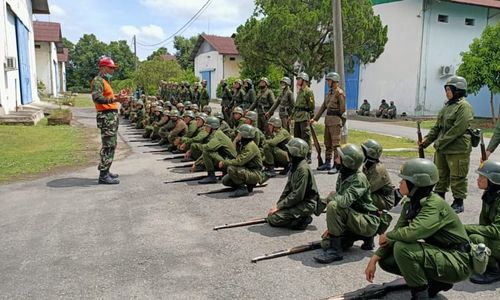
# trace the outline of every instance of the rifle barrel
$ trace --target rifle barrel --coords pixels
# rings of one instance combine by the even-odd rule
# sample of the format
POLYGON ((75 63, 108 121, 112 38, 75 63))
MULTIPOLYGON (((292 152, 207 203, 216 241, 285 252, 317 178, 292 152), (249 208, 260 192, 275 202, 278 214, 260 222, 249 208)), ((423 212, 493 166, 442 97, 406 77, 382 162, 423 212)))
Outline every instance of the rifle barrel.
POLYGON ((480 145, 481 155, 482 161, 486 161, 487 160, 486 149, 484 141, 483 133, 481 130, 480 139, 480 145))
POLYGON ((240 222, 236 223, 226 224, 219 226, 214 227, 213 230, 218 231, 218 230, 231 228, 240 227, 258 224, 267 223, 266 218, 259 218, 261 219, 256 219, 248 221, 240 222))
POLYGON ((321 156, 321 151, 322 153, 321 147, 318 140, 314 127, 312 124, 310 124, 310 128, 312 137, 313 137, 313 141, 315 148, 318 153, 318 164, 319 166, 324 164, 323 160, 321 156))
POLYGON ((320 248, 321 246, 320 241, 314 241, 316 242, 311 242, 307 244, 298 246, 283 250, 281 250, 253 258, 250 262, 255 263, 259 261, 272 259, 276 258, 290 255, 308 251, 320 248))
MULTIPOLYGON (((417 134, 418 142, 421 143, 422 143, 423 139, 421 131, 421 121, 417 121, 417 134)), ((425 154, 424 149, 422 145, 419 145, 418 148, 419 158, 425 158, 425 154)))

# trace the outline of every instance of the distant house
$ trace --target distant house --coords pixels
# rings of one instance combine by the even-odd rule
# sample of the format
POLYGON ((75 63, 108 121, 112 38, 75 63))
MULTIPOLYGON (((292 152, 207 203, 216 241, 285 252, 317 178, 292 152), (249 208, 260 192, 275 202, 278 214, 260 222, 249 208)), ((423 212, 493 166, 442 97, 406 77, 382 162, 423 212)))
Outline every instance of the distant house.
POLYGON ((57 54, 59 77, 58 75, 59 81, 59 92, 62 93, 66 92, 66 65, 69 59, 69 49, 67 48, 63 48, 63 52, 57 54))
POLYGON ((32 21, 33 14, 49 14, 48 0, 6 0, 1 2, 0 7, 0 51, 0 114, 15 111, 17 106, 28 104, 39 100, 37 92, 37 76, 35 64, 34 33, 32 21))
POLYGON ((216 98, 216 88, 221 79, 232 77, 239 77, 240 69, 240 65, 242 59, 235 45, 233 37, 224 37, 204 34, 199 36, 198 40, 191 55, 191 59, 194 60, 194 67, 195 75, 207 81, 207 86, 211 98, 216 98))
POLYGON ((65 78, 60 78, 63 74, 65 77, 65 70, 58 69, 63 66, 63 64, 59 65, 58 54, 64 55, 64 51, 62 41, 61 27, 59 23, 51 22, 34 21, 33 24, 35 36, 35 43, 36 65, 38 78, 36 79, 45 85, 45 93, 55 97, 62 91, 61 82, 65 82, 65 78))
POLYGON ((165 61, 177 61, 177 59, 175 55, 169 54, 162 54, 164 55, 160 55, 160 60, 165 61))

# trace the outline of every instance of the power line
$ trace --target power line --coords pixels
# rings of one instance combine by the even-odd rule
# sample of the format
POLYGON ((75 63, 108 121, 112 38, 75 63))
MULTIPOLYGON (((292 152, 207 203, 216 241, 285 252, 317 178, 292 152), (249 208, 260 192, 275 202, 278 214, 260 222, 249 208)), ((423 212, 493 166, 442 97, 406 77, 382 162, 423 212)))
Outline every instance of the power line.
POLYGON ((174 33, 162 41, 152 44, 146 44, 139 41, 137 41, 137 44, 143 47, 155 47, 159 45, 164 44, 173 38, 180 33, 181 33, 188 29, 190 25, 196 21, 201 14, 206 10, 213 0, 207 0, 203 6, 179 29, 174 33))

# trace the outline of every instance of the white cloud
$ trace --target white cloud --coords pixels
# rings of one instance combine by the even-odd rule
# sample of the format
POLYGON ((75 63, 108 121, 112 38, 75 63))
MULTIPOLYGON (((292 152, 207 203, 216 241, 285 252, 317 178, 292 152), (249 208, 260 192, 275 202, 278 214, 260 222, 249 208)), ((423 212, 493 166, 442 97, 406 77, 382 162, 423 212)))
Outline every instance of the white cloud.
POLYGON ((49 4, 50 15, 61 17, 66 15, 66 13, 64 9, 59 6, 55 4, 51 4, 50 6, 49 4))
POLYGON ((130 25, 125 25, 120 28, 121 32, 125 34, 126 36, 130 37, 134 35, 137 35, 140 31, 137 27, 130 25))
POLYGON ((148 39, 159 40, 164 38, 165 37, 165 33, 161 27, 153 24, 150 24, 150 25, 138 27, 130 25, 125 25, 120 28, 121 32, 127 36, 128 37, 130 37, 134 35, 138 35, 138 36, 143 38, 144 39, 148 39))

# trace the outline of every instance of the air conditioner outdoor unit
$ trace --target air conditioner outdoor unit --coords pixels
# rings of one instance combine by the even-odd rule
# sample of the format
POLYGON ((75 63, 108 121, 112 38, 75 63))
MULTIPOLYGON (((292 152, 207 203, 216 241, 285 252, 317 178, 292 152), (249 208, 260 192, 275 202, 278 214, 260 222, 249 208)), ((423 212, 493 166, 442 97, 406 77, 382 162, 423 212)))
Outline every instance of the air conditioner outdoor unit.
POLYGON ((442 65, 440 69, 441 72, 440 73, 441 77, 451 76, 454 75, 455 70, 453 65, 442 65))
POLYGON ((4 67, 6 71, 17 70, 17 62, 16 57, 6 57, 6 60, 4 64, 4 67))

